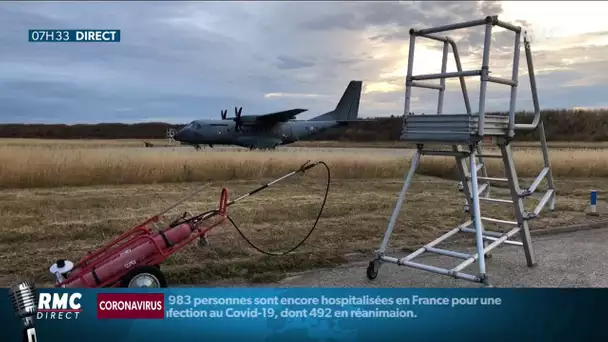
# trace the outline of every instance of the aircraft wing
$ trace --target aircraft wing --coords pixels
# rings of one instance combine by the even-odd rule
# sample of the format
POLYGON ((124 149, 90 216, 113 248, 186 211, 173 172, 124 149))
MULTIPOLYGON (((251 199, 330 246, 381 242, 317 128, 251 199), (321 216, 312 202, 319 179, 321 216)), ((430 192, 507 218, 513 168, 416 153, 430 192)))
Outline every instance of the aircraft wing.
MULTIPOLYGON (((285 122, 295 118, 295 116, 308 110, 306 109, 292 109, 283 111, 260 115, 242 115, 241 120, 242 124, 246 126, 271 125, 280 122, 285 122)), ((237 121, 235 117, 230 118, 231 120, 237 121)))
POLYGON ((282 122, 290 120, 295 118, 295 116, 308 110, 306 109, 292 109, 284 111, 255 116, 258 122, 282 122))

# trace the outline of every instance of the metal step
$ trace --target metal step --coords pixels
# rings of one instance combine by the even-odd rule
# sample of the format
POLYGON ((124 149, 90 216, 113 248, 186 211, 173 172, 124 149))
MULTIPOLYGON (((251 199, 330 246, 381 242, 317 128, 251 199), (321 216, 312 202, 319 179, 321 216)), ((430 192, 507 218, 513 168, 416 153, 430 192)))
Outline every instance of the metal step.
POLYGON ((486 197, 479 197, 479 199, 484 201, 498 203, 513 204, 513 201, 511 200, 506 199, 502 199, 486 197))
POLYGON ((546 177, 550 170, 549 167, 544 167, 539 174, 528 188, 522 190, 520 195, 526 197, 532 195, 536 190, 536 189, 540 184, 545 177, 546 177))
POLYGON ((511 221, 493 218, 487 217, 483 217, 482 215, 481 220, 484 221, 491 222, 495 223, 513 225, 518 226, 519 224, 519 223, 515 221, 511 221))
POLYGON ((554 190, 553 189, 549 189, 541 199, 538 204, 535 208, 533 212, 535 215, 539 215, 541 211, 554 194, 554 190))
MULTIPOLYGON (((490 185, 487 183, 483 183, 485 184, 480 185, 478 190, 478 194, 480 194, 484 192, 487 188, 490 185)), ((460 182, 458 186, 458 191, 462 192, 464 191, 464 187, 463 182, 460 182)))
POLYGON ((485 191, 488 188, 489 184, 487 183, 485 183, 480 186, 479 185, 478 194, 479 195, 485 191))
MULTIPOLYGON (((506 182, 510 181, 506 178, 503 178, 487 177, 478 176, 477 179, 483 181, 483 180, 488 181, 502 182, 506 182)), ((470 176, 466 176, 469 178, 470 180, 470 176)))
MULTIPOLYGON (((505 235, 506 234, 488 231, 484 231, 483 237, 485 240, 494 241, 498 240, 501 237, 505 235)), ((523 243, 518 241, 509 240, 505 240, 504 243, 506 244, 518 246, 523 246, 523 243)), ((475 233, 475 229, 466 227, 468 228, 461 228, 461 231, 468 233, 475 233)))
POLYGON ((469 254, 467 254, 455 251, 448 250, 432 247, 425 247, 426 251, 429 252, 441 255, 453 257, 465 260, 470 258, 472 256, 469 254))

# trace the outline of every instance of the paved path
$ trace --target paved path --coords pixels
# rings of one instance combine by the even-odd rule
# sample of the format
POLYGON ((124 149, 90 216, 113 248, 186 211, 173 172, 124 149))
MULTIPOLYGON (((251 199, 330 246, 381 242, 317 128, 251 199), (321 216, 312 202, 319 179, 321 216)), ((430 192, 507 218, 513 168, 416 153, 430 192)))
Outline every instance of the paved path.
MULTIPOLYGON (((526 267, 524 252, 522 247, 506 246, 494 250, 493 257, 486 263, 491 283, 497 287, 608 287, 608 228, 539 237, 534 238, 538 266, 534 268, 526 267)), ((378 277, 372 282, 365 277, 367 262, 352 264, 332 269, 309 272, 299 276, 286 279, 278 284, 259 285, 257 286, 284 287, 477 287, 480 285, 462 280, 456 280, 448 277, 391 264, 385 264, 381 267, 378 277)), ((438 266, 450 266, 449 260, 442 257, 429 256, 419 259, 438 266)), ((468 269, 474 271, 475 264, 468 269)))

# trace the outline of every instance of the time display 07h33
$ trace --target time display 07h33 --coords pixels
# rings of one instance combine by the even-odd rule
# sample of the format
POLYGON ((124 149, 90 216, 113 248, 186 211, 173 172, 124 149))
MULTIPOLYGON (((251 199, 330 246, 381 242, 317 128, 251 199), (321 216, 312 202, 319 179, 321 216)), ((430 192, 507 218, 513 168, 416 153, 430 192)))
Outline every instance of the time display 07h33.
POLYGON ((28 38, 29 42, 120 42, 121 34, 120 30, 106 29, 92 29, 70 30, 52 29, 54 30, 42 29, 33 29, 28 31, 28 38))

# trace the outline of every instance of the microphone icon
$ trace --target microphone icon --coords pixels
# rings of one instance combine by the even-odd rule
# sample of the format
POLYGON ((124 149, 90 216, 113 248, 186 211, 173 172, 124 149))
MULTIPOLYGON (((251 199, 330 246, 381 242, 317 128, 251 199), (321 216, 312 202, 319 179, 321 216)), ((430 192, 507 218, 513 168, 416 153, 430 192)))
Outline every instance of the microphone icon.
POLYGON ((13 286, 9 290, 9 295, 11 298, 13 309, 16 315, 21 318, 24 325, 24 333, 23 342, 37 342, 35 327, 35 316, 37 308, 37 295, 35 285, 30 282, 25 281, 13 286))

